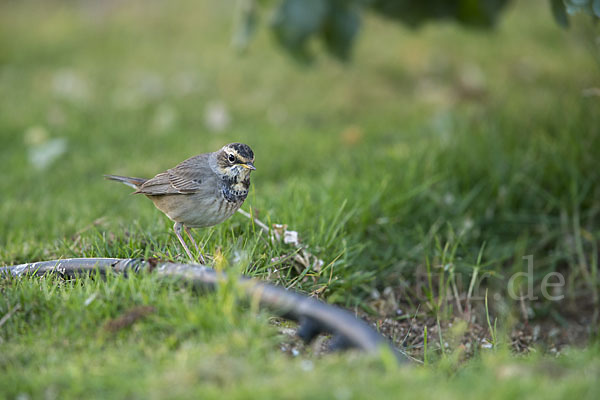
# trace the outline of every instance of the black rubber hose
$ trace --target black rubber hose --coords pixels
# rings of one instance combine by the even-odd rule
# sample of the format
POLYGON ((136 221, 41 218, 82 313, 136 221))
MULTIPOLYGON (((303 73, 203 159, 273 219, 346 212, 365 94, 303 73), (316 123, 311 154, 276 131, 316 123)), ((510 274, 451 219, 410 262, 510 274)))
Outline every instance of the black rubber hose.
MULTIPOLYGON (((396 356, 397 360, 402 363, 409 360, 408 356, 392 346, 387 340, 366 323, 345 310, 295 292, 271 285, 246 277, 240 277, 240 284, 249 298, 258 300, 261 307, 266 308, 283 317, 300 323, 300 337, 309 342, 319 333, 324 332, 333 334, 339 344, 332 347, 337 349, 355 348, 372 354, 378 352, 383 347, 389 347, 396 356)), ((50 273, 59 274, 66 277, 74 277, 82 273, 89 274, 95 271, 105 274, 109 271, 126 275, 143 271, 148 271, 166 279, 177 279, 191 283, 195 288, 212 290, 226 278, 225 274, 204 266, 173 263, 153 260, 106 258, 75 258, 69 259, 38 262, 12 266, 0 267, 0 274, 9 274, 15 276, 31 275, 38 276, 50 273)))

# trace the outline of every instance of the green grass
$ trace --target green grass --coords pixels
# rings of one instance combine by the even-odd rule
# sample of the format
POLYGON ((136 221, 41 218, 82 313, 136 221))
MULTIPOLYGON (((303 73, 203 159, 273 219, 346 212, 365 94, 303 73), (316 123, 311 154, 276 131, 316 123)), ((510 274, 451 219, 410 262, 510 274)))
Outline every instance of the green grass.
MULTIPOLYGON (((222 255, 227 269, 244 259, 243 272, 306 292, 318 292, 324 300, 370 313, 373 318, 396 317, 395 310, 381 311, 373 298, 391 292, 406 315, 414 313, 446 323, 462 317, 452 293, 467 297, 474 270, 477 277, 470 304, 478 324, 487 326, 487 315, 500 344, 521 315, 521 305, 508 297, 507 281, 513 273, 527 270, 523 256, 534 256, 534 295, 542 298, 540 284, 547 273, 560 272, 565 278, 564 301, 531 301, 525 304, 531 320, 550 319, 567 329, 579 312, 585 315, 590 334, 597 332, 600 195, 598 160, 600 144, 599 97, 581 95, 584 89, 599 85, 597 27, 562 31, 553 23, 547 4, 518 5, 509 10, 496 31, 483 33, 445 24, 427 26, 415 32, 374 18, 366 21, 351 64, 342 65, 323 57, 311 68, 296 65, 279 50, 263 29, 243 57, 231 50, 231 3, 185 1, 177 4, 130 2, 124 5, 59 2, 13 2, 0 5, 0 263, 5 265, 65 257, 155 257, 185 260, 168 220, 145 198, 130 195, 127 187, 101 179, 105 173, 150 177, 186 158, 236 140, 249 143, 257 154, 251 192, 243 208, 254 212, 265 222, 287 224, 325 265, 320 271, 299 269, 271 260, 293 254, 294 247, 267 242, 250 222, 238 214, 216 227, 195 232, 208 255, 222 255), (64 138, 67 152, 39 170, 30 160, 31 152, 55 139, 64 138), (208 105, 224 103, 232 122, 221 132, 210 131, 203 120, 208 105), (490 295, 489 310, 483 302, 486 287, 490 295)), ((402 393, 470 397, 580 394, 595 398, 598 350, 593 338, 586 350, 569 350, 557 360, 545 355, 514 357, 505 348, 477 351, 474 359, 464 364, 457 345, 444 352, 436 350, 444 339, 428 327, 428 367, 396 370, 383 357, 369 360, 353 355, 291 358, 278 350, 281 338, 265 316, 234 305, 227 290, 201 298, 175 284, 159 284, 147 276, 127 280, 117 278, 62 283, 55 280, 1 280, 0 319, 19 303, 20 307, 0 328, 0 397, 28 393, 35 397, 81 397, 91 390, 96 397, 218 397, 362 397, 402 393), (136 305, 151 305, 156 311, 123 331, 108 334, 103 325, 136 305), (93 293, 99 293, 89 306, 82 306, 93 293)), ((528 289, 519 280, 512 289, 528 289)))
POLYGON ((543 398, 563 398, 569 394, 580 398, 594 398, 599 388, 595 378, 600 369, 596 347, 585 352, 573 351, 557 360, 536 356, 518 359, 505 352, 488 353, 460 368, 451 360, 420 368, 399 368, 388 355, 369 358, 357 354, 333 355, 316 358, 305 355, 293 358, 280 352, 278 343, 283 340, 268 323, 268 316, 250 312, 235 305, 235 291, 225 289, 199 298, 180 285, 161 283, 150 274, 128 278, 111 276, 105 281, 96 277, 80 279, 66 283, 56 279, 40 279, 4 280, 1 287, 5 298, 23 305, 17 317, 12 318, 3 326, 0 359, 0 387, 6 399, 27 393, 32 398, 58 397, 63 398, 162 398, 364 398, 408 395, 465 398, 529 396, 533 393, 543 398), (106 322, 133 307, 152 304, 156 310, 131 326, 117 331, 106 330, 106 322))

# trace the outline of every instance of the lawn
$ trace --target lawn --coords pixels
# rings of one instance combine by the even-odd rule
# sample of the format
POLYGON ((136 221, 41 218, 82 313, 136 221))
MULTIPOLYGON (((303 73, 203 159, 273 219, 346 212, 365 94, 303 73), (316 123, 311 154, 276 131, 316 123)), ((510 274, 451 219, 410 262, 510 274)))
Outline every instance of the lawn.
POLYGON ((321 54, 311 66, 297 64, 279 49, 264 25, 243 55, 231 48, 232 2, 27 2, 0 4, 0 266, 70 257, 147 257, 187 262, 169 221, 146 198, 130 195, 130 188, 102 179, 103 173, 149 177, 185 159, 235 141, 249 143, 256 156, 251 191, 243 207, 268 224, 282 224, 297 232, 310 262, 294 261, 295 246, 267 240, 253 222, 239 214, 215 227, 194 231, 216 269, 245 274, 312 295, 356 312, 424 364, 399 369, 386 354, 369 358, 356 353, 322 355, 314 346, 299 346, 288 334, 289 324, 237 301, 237 291, 231 286, 201 296, 177 282, 159 282, 154 276, 61 279, 0 278, 0 398, 163 397, 190 398, 350 398, 416 396, 455 398, 499 397, 597 398, 600 368, 598 343, 600 204, 600 119, 598 27, 581 17, 570 30, 559 29, 545 1, 511 5, 494 31, 467 30, 450 23, 431 24, 415 31, 372 16, 366 20, 351 63, 342 64, 321 54), (144 306, 145 316, 123 329, 112 329, 111 321, 144 306))

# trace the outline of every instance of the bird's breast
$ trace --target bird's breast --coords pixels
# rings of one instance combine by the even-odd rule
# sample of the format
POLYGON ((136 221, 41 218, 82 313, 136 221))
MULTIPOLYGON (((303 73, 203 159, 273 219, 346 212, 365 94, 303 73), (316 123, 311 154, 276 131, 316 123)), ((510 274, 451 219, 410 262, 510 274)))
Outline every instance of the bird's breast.
POLYGON ((221 188, 221 193, 226 201, 230 203, 240 204, 245 200, 247 196, 250 183, 249 177, 240 181, 231 181, 226 179, 222 181, 221 188))
POLYGON ((224 187, 221 192, 223 196, 224 201, 231 203, 242 203, 245 199, 247 197, 248 191, 244 189, 245 190, 237 190, 230 187, 224 187))

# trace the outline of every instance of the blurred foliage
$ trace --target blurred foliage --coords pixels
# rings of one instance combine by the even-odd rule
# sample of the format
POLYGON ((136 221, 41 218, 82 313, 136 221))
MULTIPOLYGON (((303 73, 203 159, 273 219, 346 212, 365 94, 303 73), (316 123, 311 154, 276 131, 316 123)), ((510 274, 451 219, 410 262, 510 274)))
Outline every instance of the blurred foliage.
POLYGON ((594 16, 600 19, 600 0, 564 0, 564 4, 568 13, 573 14, 582 11, 594 16))
MULTIPOLYGON (((414 28, 433 20, 452 20, 469 27, 489 28, 494 26, 500 14, 511 0, 424 0, 420 1, 406 0, 279 0, 271 1, 265 0, 258 3, 268 7, 273 7, 273 14, 270 22, 275 38, 282 47, 298 60, 309 61, 314 57, 309 45, 312 37, 318 39, 330 55, 340 60, 346 61, 350 58, 353 45, 360 28, 362 15, 368 11, 414 28)), ((569 24, 568 14, 574 14, 581 11, 589 14, 596 18, 600 17, 600 0, 550 0, 551 9, 557 23, 566 28, 569 24)), ((233 41, 238 48, 245 49, 257 27, 258 13, 255 0, 240 0, 241 19, 239 18, 233 41)))

